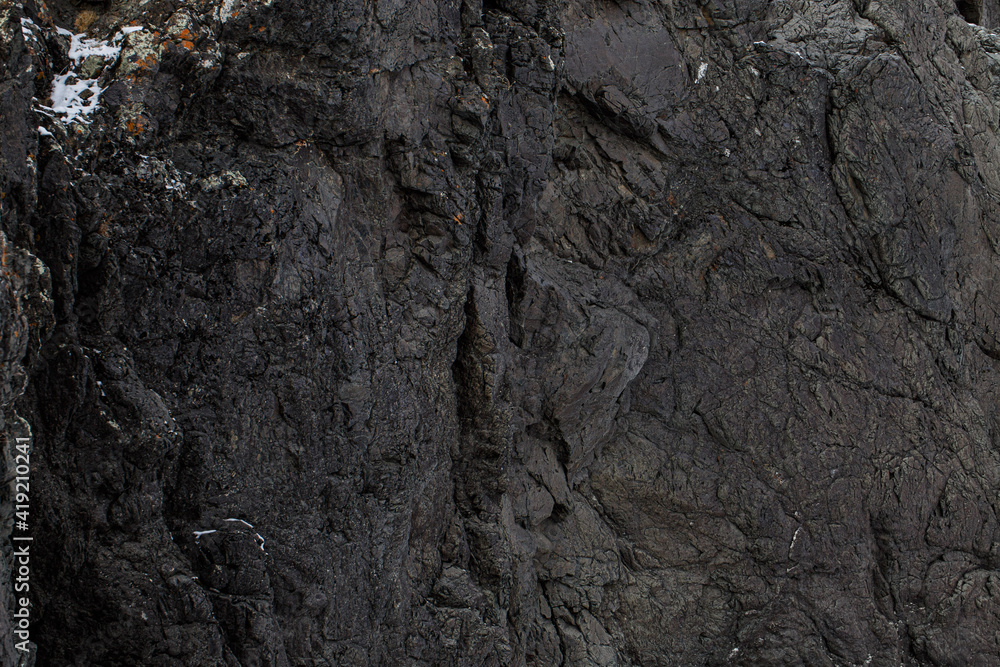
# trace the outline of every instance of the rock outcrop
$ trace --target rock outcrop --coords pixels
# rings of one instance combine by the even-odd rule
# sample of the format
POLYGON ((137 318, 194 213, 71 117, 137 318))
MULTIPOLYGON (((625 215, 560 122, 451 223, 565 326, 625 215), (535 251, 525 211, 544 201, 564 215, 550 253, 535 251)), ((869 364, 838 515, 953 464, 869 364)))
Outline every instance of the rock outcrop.
POLYGON ((0 7, 0 407, 10 482, 17 437, 31 439, 31 653, 16 649, 10 629, 14 483, 5 485, 0 553, 0 663, 48 665, 995 665, 1000 654, 1000 35, 1000 4, 994 0, 669 0, 216 1, 174 2, 3 0, 0 7))

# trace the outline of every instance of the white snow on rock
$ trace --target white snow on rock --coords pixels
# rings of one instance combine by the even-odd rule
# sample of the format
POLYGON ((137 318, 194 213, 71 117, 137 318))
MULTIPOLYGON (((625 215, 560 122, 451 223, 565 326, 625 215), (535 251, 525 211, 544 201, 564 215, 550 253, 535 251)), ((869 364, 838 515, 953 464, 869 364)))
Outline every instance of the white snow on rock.
POLYGON ((99 86, 97 79, 77 79, 75 73, 71 71, 67 74, 54 76, 51 96, 52 106, 41 105, 42 108, 64 117, 66 123, 78 122, 87 123, 91 122, 85 117, 94 112, 98 105, 100 96, 104 89, 99 86), (85 91, 90 91, 91 95, 87 97, 82 96, 85 91))
MULTIPOLYGON (((105 89, 100 86, 97 79, 83 79, 72 67, 68 72, 53 77, 51 97, 52 106, 38 105, 42 109, 60 117, 67 124, 75 122, 86 124, 90 122, 88 118, 98 107, 101 95, 105 89)), ((108 61, 117 59, 121 51, 120 43, 128 34, 142 30, 142 26, 130 26, 120 30, 108 41, 90 38, 83 34, 75 34, 63 28, 56 28, 58 34, 70 37, 71 42, 68 55, 74 67, 93 55, 108 61)), ((26 27, 22 20, 22 30, 26 27)))
POLYGON ((71 45, 67 55, 76 65, 90 56, 99 56, 105 59, 113 59, 117 57, 122 47, 100 40, 89 38, 82 34, 73 34, 71 38, 71 45))
POLYGON ((144 30, 143 26, 128 26, 123 28, 112 38, 112 42, 116 42, 119 41, 129 34, 144 30))
POLYGON ((22 30, 22 34, 25 39, 31 38, 33 34, 32 29, 37 27, 30 19, 26 18, 22 18, 20 19, 22 30))
POLYGON ((695 80, 695 83, 699 83, 704 77, 707 71, 708 64, 702 61, 699 66, 695 80))

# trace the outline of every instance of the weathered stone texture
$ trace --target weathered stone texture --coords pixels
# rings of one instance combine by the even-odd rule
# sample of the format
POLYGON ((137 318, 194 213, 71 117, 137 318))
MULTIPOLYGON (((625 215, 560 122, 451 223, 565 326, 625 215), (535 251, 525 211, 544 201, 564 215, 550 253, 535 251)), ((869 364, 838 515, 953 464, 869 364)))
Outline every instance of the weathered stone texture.
MULTIPOLYGON (((38 665, 993 665, 1000 660, 1000 36, 1000 4, 992 0, 571 0, 198 1, 186 3, 0 1, 0 409, 9 452, 13 436, 32 430, 33 631, 38 665), (71 69, 99 82, 101 107, 81 124, 48 112, 53 79, 71 69), (70 37, 57 26, 120 45, 117 56, 73 61, 70 37)), ((0 663, 15 664, 6 615, 0 614, 0 663)), ((10 580, 10 547, 2 538, 0 579, 10 580)), ((11 532, 9 489, 2 533, 11 532)))

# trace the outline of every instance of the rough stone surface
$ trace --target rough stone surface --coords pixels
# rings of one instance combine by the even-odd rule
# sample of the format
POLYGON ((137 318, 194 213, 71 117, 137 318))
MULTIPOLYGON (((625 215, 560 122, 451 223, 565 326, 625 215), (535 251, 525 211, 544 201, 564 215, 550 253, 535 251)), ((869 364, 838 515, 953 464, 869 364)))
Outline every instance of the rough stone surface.
POLYGON ((0 664, 51 665, 569 665, 996 665, 1000 646, 1000 56, 1000 4, 994 0, 419 0, 200 0, 176 2, 0 0, 0 416, 7 441, 2 470, 11 478, 14 437, 31 432, 32 655, 16 652, 10 634, 12 485, 4 483, 0 529, 0 664), (75 124, 50 111, 53 82, 72 68, 100 90, 96 110, 75 124), (119 52, 76 60, 68 31, 114 43, 119 52))

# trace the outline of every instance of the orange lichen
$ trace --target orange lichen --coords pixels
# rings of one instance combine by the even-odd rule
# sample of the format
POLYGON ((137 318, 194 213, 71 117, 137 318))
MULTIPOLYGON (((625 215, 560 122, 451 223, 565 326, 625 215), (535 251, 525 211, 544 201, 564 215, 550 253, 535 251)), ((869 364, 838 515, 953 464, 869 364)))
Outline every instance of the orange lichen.
POLYGON ((181 42, 181 46, 186 49, 189 50, 194 50, 194 43, 188 40, 182 40, 181 42))
POLYGON ((127 131, 134 135, 139 135, 145 128, 145 124, 144 119, 140 116, 127 120, 125 127, 127 131))

